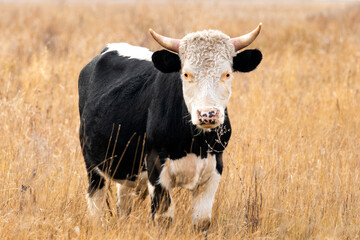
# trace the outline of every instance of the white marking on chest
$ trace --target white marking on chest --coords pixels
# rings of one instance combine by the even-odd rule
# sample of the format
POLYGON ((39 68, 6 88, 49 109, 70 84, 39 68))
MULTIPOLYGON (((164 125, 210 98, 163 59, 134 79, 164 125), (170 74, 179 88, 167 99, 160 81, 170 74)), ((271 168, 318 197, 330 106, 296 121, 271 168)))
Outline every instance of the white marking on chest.
POLYGON ((175 160, 167 159, 163 166, 159 179, 159 183, 166 188, 170 189, 176 186, 180 186, 187 189, 192 190, 208 181, 214 171, 216 171, 216 159, 215 155, 208 154, 207 158, 201 159, 200 156, 196 156, 196 155, 192 153, 180 159, 175 160))
POLYGON ((111 51, 117 51, 119 56, 129 57, 131 59, 136 59, 143 60, 152 61, 152 56, 153 52, 146 48, 137 46, 134 46, 127 43, 110 43, 106 45, 108 49, 102 54, 104 54, 111 51))

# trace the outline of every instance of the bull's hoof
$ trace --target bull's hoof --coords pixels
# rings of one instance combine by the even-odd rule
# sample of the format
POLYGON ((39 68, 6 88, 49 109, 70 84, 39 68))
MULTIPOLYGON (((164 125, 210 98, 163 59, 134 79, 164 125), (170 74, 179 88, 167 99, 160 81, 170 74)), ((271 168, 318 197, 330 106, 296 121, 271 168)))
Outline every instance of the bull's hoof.
POLYGON ((195 225, 194 224, 195 231, 200 232, 207 232, 210 227, 211 223, 209 219, 206 219, 202 220, 195 225))

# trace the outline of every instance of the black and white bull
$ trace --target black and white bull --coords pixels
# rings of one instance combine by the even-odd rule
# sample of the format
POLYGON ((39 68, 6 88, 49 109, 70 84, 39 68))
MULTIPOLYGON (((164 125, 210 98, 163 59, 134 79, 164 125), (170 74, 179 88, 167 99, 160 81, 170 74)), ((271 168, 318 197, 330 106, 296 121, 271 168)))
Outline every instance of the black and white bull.
POLYGON ((82 69, 79 78, 80 137, 89 180, 87 200, 91 215, 102 216, 106 194, 106 181, 113 180, 117 182, 118 207, 119 213, 129 213, 130 207, 129 200, 133 194, 147 188, 151 197, 151 209, 153 218, 166 217, 173 219, 174 211, 170 190, 177 185, 192 190, 192 220, 194 225, 207 229, 210 223, 213 202, 223 169, 222 154, 228 143, 231 133, 231 127, 226 107, 231 94, 231 83, 234 71, 249 72, 256 68, 262 58, 261 52, 255 49, 237 52, 255 40, 261 29, 261 23, 257 28, 248 34, 233 39, 219 31, 209 30, 192 33, 181 39, 172 39, 159 35, 150 29, 150 33, 159 44, 171 51, 163 50, 154 53, 147 49, 123 43, 108 44, 104 50, 82 69))

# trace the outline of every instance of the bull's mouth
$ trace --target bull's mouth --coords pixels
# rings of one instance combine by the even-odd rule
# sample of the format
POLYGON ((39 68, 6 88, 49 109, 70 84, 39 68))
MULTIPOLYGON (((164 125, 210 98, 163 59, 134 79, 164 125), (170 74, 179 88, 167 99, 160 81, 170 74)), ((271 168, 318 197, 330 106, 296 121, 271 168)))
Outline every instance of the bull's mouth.
POLYGON ((220 125, 218 124, 203 124, 201 125, 197 125, 201 128, 208 129, 212 129, 217 127, 218 126, 220 125))
POLYGON ((201 129, 208 130, 214 129, 218 127, 220 124, 220 122, 215 122, 217 123, 198 123, 193 125, 195 125, 199 128, 201 129))

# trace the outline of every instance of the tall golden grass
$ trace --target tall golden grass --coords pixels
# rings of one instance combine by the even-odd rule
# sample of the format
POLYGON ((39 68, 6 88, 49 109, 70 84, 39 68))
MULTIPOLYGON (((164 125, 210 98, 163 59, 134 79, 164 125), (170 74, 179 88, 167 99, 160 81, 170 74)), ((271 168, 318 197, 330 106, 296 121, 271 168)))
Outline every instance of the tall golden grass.
MULTIPOLYGON (((154 226, 150 217, 149 199, 136 205, 129 218, 106 214, 107 224, 95 226, 89 219, 86 202, 87 178, 78 138, 79 127, 77 80, 81 68, 109 42, 126 42, 156 50, 160 48, 147 32, 150 27, 162 34, 179 38, 192 31, 212 28, 221 30, 232 37, 249 32, 262 20, 263 31, 251 47, 261 49, 265 59, 253 73, 237 74, 233 82, 233 94, 228 107, 233 128, 233 135, 225 154, 223 176, 214 202, 212 224, 208 234, 209 239, 250 239, 254 238, 285 239, 360 239, 360 5, 356 3, 296 3, 280 4, 221 2, 151 2, 142 1, 134 3, 72 3, 32 4, 0 3, 0 239, 203 239, 203 235, 194 232, 190 219, 188 191, 178 189, 173 190, 176 207, 175 218, 168 231, 154 226)), ((115 195, 112 191, 108 196, 114 211, 115 195)))

